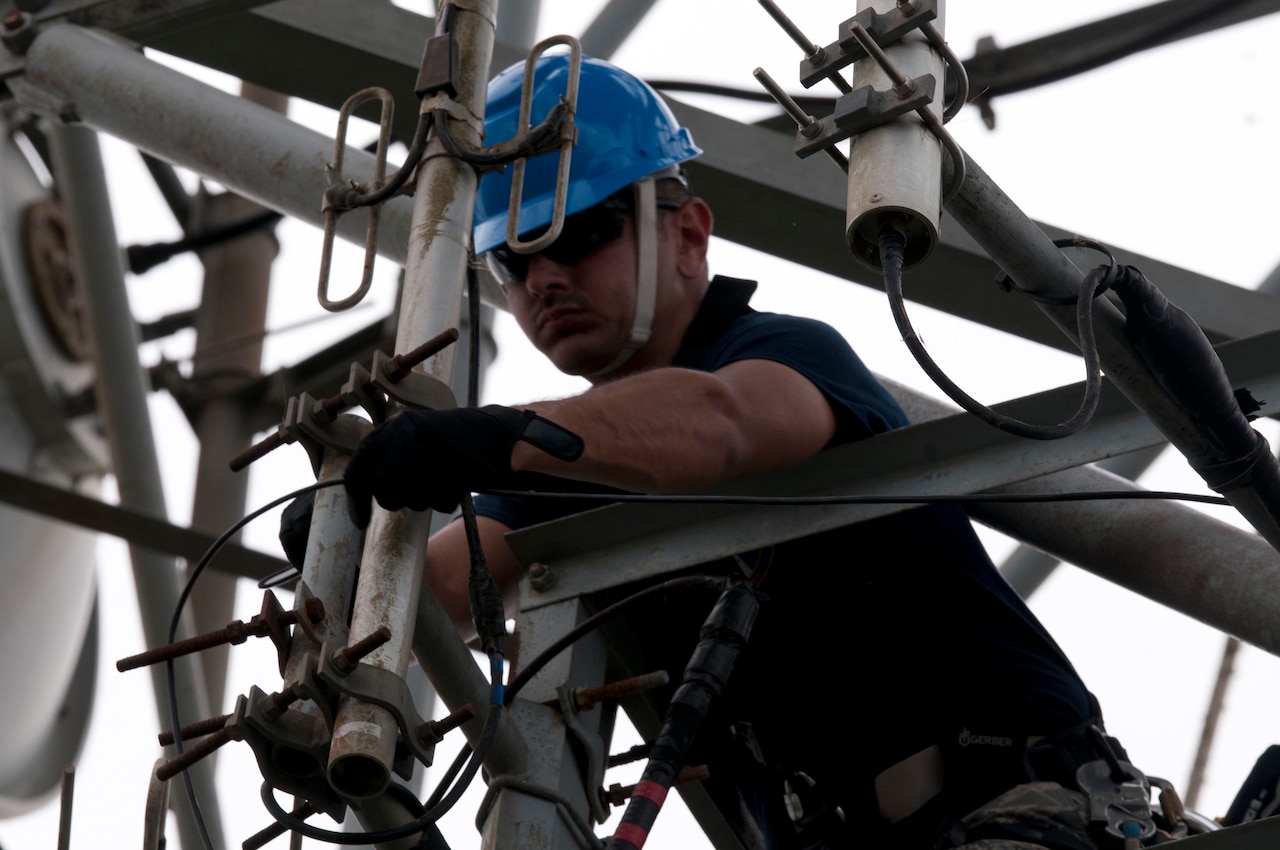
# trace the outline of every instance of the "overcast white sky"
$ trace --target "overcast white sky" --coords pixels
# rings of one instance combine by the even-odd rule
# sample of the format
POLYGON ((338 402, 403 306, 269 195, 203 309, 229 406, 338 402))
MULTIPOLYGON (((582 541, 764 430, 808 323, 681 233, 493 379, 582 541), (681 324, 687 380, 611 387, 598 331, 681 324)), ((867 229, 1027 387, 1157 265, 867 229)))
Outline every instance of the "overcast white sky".
MULTIPOLYGON (((1249 288, 1280 262, 1274 231, 1280 125, 1273 81, 1280 79, 1280 15, 1150 52, 1063 83, 995 101, 999 127, 988 133, 975 110, 965 110, 949 126, 962 144, 1028 215, 1249 288)), ((1185 784, 1223 640, 1221 635, 1073 568, 1063 568, 1032 603, 1102 701, 1110 725, 1143 770, 1185 784)), ((144 795, 157 726, 144 674, 118 675, 111 662, 143 648, 122 545, 105 540, 100 549, 104 633, 97 713, 79 769, 73 846, 135 846, 140 840, 144 795)), ((694 4, 662 0, 614 60, 641 75, 752 85, 751 70, 761 64, 793 92, 797 50, 752 0, 711 0, 694 4)), ((719 242, 712 253, 713 270, 763 281, 757 307, 822 317, 842 330, 873 370, 930 391, 900 342, 882 295, 719 242)), ((936 358, 978 397, 992 402, 1077 381, 1079 360, 917 308, 915 315, 936 358)), ((1241 653, 1200 808, 1209 815, 1222 814, 1257 755, 1279 738, 1277 659, 1246 646, 1241 653)), ((1144 4, 1111 0, 1035 3, 1016 0, 970 0, 951 4, 945 36, 963 58, 983 34, 1008 45, 1144 4)), ((106 141, 122 244, 175 238, 179 231, 129 151, 106 141)), ((275 268, 270 326, 279 327, 321 312, 313 298, 319 234, 305 225, 286 223, 280 229, 283 247, 275 268)), ((486 400, 509 403, 573 391, 578 385, 543 367, 504 317, 499 327, 502 352, 490 378, 486 400)), ((196 444, 167 397, 153 399, 171 518, 189 519, 196 444)), ((268 822, 256 799, 258 778, 244 746, 233 745, 219 763, 220 800, 232 846, 268 822)), ((200 269, 189 257, 129 283, 136 312, 144 320, 196 303, 200 269)), ((260 505, 310 476, 302 451, 282 450, 254 468, 249 505, 260 505)), ((370 312, 271 340, 265 369, 292 361, 375 314, 370 312)), ((26 817, 0 822, 0 841, 7 849, 52 846, 57 832, 56 802, 26 817)), ((854 4, 795 0, 782 5, 815 41, 828 43, 854 4)), ((230 693, 276 686, 269 649, 251 645, 235 649, 230 693)), ((540 35, 581 31, 602 2, 545 0, 540 35)), ((1162 462, 1143 483, 1158 489, 1205 489, 1178 458, 1162 462)), ((478 846, 471 825, 476 803, 463 801, 447 832, 456 850, 478 846)), ((653 846, 698 847, 687 825, 665 812, 653 846)), ((191 337, 183 335, 145 352, 148 359, 189 357, 191 337)), ((295 102, 290 116, 331 132, 332 114, 295 102)), ((263 519, 247 536, 248 543, 274 549, 275 520, 263 519)), ((737 116, 757 117, 759 108, 702 98, 699 105, 737 116)), ((383 306, 390 300, 392 271, 385 262, 373 297, 383 306)), ((240 617, 258 611, 258 592, 250 586, 241 592, 240 617)), ((989 545, 998 562, 1013 544, 991 536, 989 545)), ((820 157, 811 166, 835 171, 820 157)), ((1275 428, 1262 429, 1275 446, 1275 428)))

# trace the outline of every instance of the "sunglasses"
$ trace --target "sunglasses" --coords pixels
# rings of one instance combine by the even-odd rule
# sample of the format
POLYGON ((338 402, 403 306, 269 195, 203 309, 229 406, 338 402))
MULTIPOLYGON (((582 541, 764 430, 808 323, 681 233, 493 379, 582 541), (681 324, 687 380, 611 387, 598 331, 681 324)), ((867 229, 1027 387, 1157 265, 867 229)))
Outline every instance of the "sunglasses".
MULTIPOLYGON (((624 231, 624 214, 633 211, 634 204, 629 191, 626 196, 613 196, 594 206, 566 218, 559 237, 539 254, 561 265, 570 266, 582 260, 603 246, 621 237, 624 231)), ((504 243, 486 253, 483 258, 489 270, 502 286, 521 283, 527 278, 530 255, 517 253, 504 243)), ((681 202, 668 199, 658 199, 655 204, 659 210, 675 210, 683 206, 681 202)), ((549 225, 521 235, 522 239, 531 240, 547 232, 549 225)))

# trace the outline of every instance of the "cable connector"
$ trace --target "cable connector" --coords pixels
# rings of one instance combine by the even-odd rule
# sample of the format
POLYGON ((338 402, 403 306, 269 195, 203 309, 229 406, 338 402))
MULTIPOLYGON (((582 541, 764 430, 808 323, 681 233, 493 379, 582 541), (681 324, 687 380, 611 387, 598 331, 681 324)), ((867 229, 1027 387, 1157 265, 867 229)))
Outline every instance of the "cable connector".
POLYGON ((458 82, 461 75, 459 50, 452 32, 435 36, 427 40, 417 79, 415 83, 415 93, 420 100, 430 95, 443 93, 454 99, 458 96, 458 82))

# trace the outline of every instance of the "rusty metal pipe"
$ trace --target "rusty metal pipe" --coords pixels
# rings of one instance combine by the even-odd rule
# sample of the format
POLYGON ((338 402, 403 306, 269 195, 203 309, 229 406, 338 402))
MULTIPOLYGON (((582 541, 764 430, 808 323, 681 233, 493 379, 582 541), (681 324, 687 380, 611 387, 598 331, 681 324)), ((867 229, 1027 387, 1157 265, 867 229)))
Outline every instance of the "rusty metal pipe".
MULTIPOLYGON (((438 139, 433 138, 416 175, 413 218, 406 260, 404 289, 395 347, 402 351, 460 325, 466 267, 469 261, 474 195, 478 179, 472 167, 446 153, 438 139)), ((388 512, 375 505, 366 537, 350 632, 353 642, 387 625, 393 638, 363 660, 403 677, 412 656, 415 616, 420 623, 420 598, 431 609, 430 618, 453 626, 422 579, 430 512, 388 512)), ((346 696, 338 703, 328 776, 339 792, 364 799, 383 791, 389 778, 397 726, 387 710, 346 696)), ((493 0, 456 7, 452 30, 462 57, 459 100, 470 118, 451 127, 454 137, 473 147, 480 143, 497 5, 493 0)), ((458 663, 476 668, 461 643, 452 632, 421 661, 450 708, 483 700, 483 692, 458 693, 474 680, 458 663)), ((454 351, 447 347, 421 365, 420 371, 447 384, 453 375, 454 351)))

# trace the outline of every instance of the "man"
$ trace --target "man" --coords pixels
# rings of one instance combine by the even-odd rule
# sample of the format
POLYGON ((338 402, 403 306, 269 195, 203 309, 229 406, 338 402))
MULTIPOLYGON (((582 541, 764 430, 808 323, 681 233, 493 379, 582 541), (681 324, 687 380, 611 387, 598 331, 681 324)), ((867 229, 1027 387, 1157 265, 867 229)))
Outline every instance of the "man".
MULTIPOLYGON (((816 321, 753 312, 747 305, 754 283, 709 277, 707 259, 713 213, 686 185, 679 165, 700 152, 650 87, 610 65, 584 59, 565 230, 551 246, 533 255, 517 254, 505 242, 510 174, 485 175, 477 199, 475 247, 502 284, 512 313, 532 343, 562 371, 587 377, 593 388, 576 397, 504 408, 403 414, 374 431, 348 467, 347 484, 356 505, 449 509, 464 491, 510 487, 524 472, 556 476, 565 490, 600 486, 641 493, 693 493, 719 482, 790 468, 828 447, 906 425, 906 417, 834 329, 816 321)), ((907 847, 954 846, 985 837, 1032 841, 1037 846, 1088 848, 1079 795, 1045 783, 1029 786, 1041 815, 1006 828, 959 822, 967 813, 1032 779, 1070 781, 1078 764, 1101 757, 1082 730, 1100 722, 1095 703, 1060 650, 993 568, 959 507, 935 506, 771 547, 704 569, 747 572, 769 597, 741 668, 696 746, 711 770, 710 791, 749 847, 907 847)), ((566 512, 561 501, 483 497, 475 500, 489 568, 509 593, 524 570, 503 539, 506 532, 566 512)), ((435 535, 428 547, 426 577, 462 631, 469 631, 467 544, 460 522, 435 535)), ((521 238, 538 234, 550 223, 555 161, 531 160, 519 213, 521 238)), ((675 633, 653 648, 654 660, 674 662, 676 679, 700 620, 677 607, 664 609, 663 627, 639 614, 628 627, 675 633)), ((490 87, 486 137, 490 144, 514 136, 521 70, 513 67, 490 87)), ((535 79, 534 119, 545 113, 565 89, 566 59, 543 57, 535 79)))

